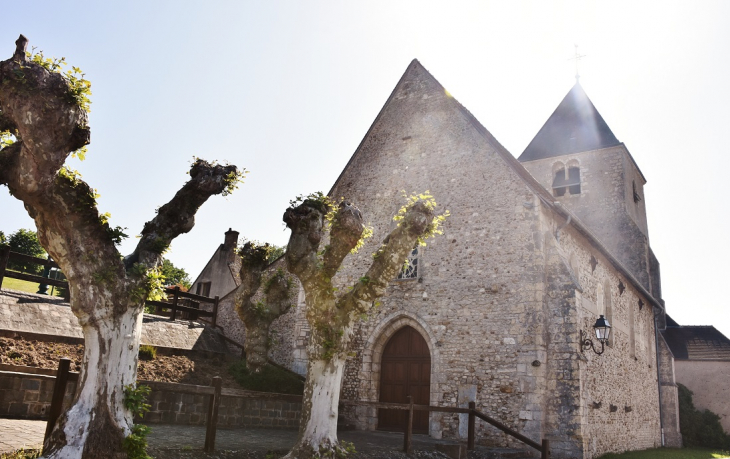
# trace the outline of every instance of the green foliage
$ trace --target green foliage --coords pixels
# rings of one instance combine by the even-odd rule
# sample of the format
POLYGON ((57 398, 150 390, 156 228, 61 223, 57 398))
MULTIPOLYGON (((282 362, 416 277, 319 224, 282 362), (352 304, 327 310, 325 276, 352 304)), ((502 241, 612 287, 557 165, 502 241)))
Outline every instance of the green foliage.
POLYGON ((40 458, 42 451, 39 449, 27 449, 22 448, 22 449, 7 453, 0 454, 0 459, 33 459, 40 458))
POLYGON ((140 263, 135 263, 131 269, 132 276, 143 279, 143 282, 131 290, 131 298, 135 301, 142 301, 147 300, 158 301, 164 298, 165 279, 161 272, 159 267, 151 269, 140 263))
POLYGON ((89 98, 91 94, 91 82, 85 79, 85 75, 79 67, 72 66, 70 70, 63 72, 63 67, 67 65, 65 57, 59 58, 47 58, 43 55, 43 51, 36 52, 35 46, 31 52, 26 53, 29 58, 32 62, 41 66, 50 72, 61 74, 65 79, 69 86, 69 99, 86 111, 90 111, 90 106, 91 102, 89 98))
MULTIPOLYGON (((111 214, 108 212, 99 215, 99 219, 107 234, 112 241, 115 245, 119 245, 125 239, 129 237, 124 231, 128 228, 124 227, 119 227, 121 226, 111 227, 109 224, 109 219, 111 218, 111 214)), ((97 198, 100 196, 96 193, 95 198, 97 198)))
POLYGON ((331 223, 334 217, 337 206, 337 202, 328 196, 319 191, 306 195, 300 195, 289 201, 290 207, 294 208, 302 204, 318 209, 325 217, 326 221, 331 223))
POLYGON ((163 258, 160 268, 161 274, 164 276, 166 285, 178 285, 183 286, 187 289, 191 288, 191 283, 189 275, 183 268, 176 267, 171 261, 166 258, 163 258))
POLYGON ((132 425, 131 433, 123 441, 123 447, 126 452, 129 459, 154 459, 147 454, 147 446, 148 448, 147 436, 151 431, 150 427, 140 424, 132 425))
POLYGON ((260 300, 253 304, 253 311, 256 316, 261 317, 265 317, 270 311, 264 300, 260 300))
POLYGON ((331 359, 340 348, 341 339, 344 334, 344 330, 334 327, 330 324, 322 320, 321 322, 317 323, 316 327, 323 339, 321 344, 322 350, 321 359, 327 361, 331 359))
MULTIPOLYGON (((7 242, 10 247, 11 251, 28 255, 34 257, 46 259, 47 254, 41 245, 36 232, 28 229, 19 229, 10 235, 7 242)), ((42 266, 30 263, 13 261, 12 260, 8 262, 8 269, 40 275, 43 270, 42 266)))
MULTIPOLYGON (((403 197, 406 199, 406 204, 400 208, 398 212, 392 219, 399 223, 403 220, 408 209, 418 202, 423 202, 429 210, 433 211, 438 205, 428 189, 425 193, 414 194, 408 195, 405 190, 402 190, 403 197)), ((451 213, 447 210, 442 214, 436 215, 425 231, 417 240, 419 245, 425 246, 428 238, 443 234, 441 226, 446 219, 451 213)))
POLYGON ((6 237, 4 233, 5 232, 0 231, 0 244, 6 244, 7 242, 6 237))
POLYGON ((730 458, 730 453, 724 451, 703 449, 699 448, 656 448, 640 451, 633 451, 622 453, 609 453, 601 456, 597 459, 701 459, 730 458))
POLYGON ((138 416, 142 417, 150 410, 150 405, 146 403, 147 398, 151 392, 151 387, 143 385, 137 386, 135 384, 131 384, 124 386, 124 397, 123 401, 125 408, 131 411, 134 417, 138 416))
POLYGON ((16 139, 16 137, 9 131, 1 131, 0 134, 0 150, 9 146, 15 143, 16 139))
POLYGON ((140 360, 149 361, 156 359, 157 354, 157 350, 155 346, 149 345, 140 345, 139 349, 138 354, 140 360))
POLYGON ((678 384, 679 411, 680 421, 680 430, 682 434, 683 442, 684 446, 730 449, 730 437, 723 429, 720 423, 720 417, 716 414, 708 410, 700 411, 694 406, 692 398, 693 392, 682 384, 678 384))
MULTIPOLYGON (((225 181, 226 186, 221 194, 224 196, 228 196, 236 190, 240 184, 242 184, 246 176, 247 170, 245 168, 236 171, 232 171, 226 176, 225 181)), ((207 161, 193 155, 192 165, 199 162, 207 163, 213 166, 217 166, 220 164, 216 161, 207 161)), ((222 166, 229 166, 225 162, 222 166)), ((188 174, 191 173, 189 169, 188 174)))
MULTIPOLYGON (((145 413, 149 411, 150 405, 146 403, 147 398, 152 390, 149 386, 131 384, 124 386, 124 407, 131 411, 133 417, 143 417, 145 413)), ((153 459, 146 453, 147 443, 146 436, 150 433, 151 429, 143 425, 138 424, 132 426, 130 435, 125 438, 123 442, 123 447, 130 459, 153 459)))
POLYGON ((372 226, 364 226, 362 234, 355 247, 352 249, 350 253, 353 254, 357 253, 364 245, 367 239, 373 236, 374 231, 372 226))
POLYGON ((228 371, 244 389, 256 391, 302 395, 304 388, 304 382, 294 374, 283 369, 269 365, 264 366, 259 373, 253 373, 248 370, 245 359, 231 365, 228 371))
POLYGON ((317 457, 324 459, 345 459, 350 455, 356 453, 356 449, 353 443, 345 441, 339 441, 337 445, 333 449, 323 446, 320 449, 317 454, 317 457))
POLYGON ((285 253, 285 247, 261 242, 254 240, 249 240, 244 238, 237 251, 242 258, 243 265, 249 265, 270 264, 285 253))

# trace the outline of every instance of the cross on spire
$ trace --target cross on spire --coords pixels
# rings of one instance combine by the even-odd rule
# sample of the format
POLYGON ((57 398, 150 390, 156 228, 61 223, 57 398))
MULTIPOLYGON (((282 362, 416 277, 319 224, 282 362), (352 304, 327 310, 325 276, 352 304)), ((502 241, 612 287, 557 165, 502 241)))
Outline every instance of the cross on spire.
POLYGON ((575 76, 576 80, 577 83, 580 77, 579 72, 579 63, 582 58, 587 57, 584 55, 579 54, 578 50, 578 46, 576 43, 575 48, 575 52, 574 57, 569 59, 570 60, 574 60, 575 62, 576 72, 575 76))

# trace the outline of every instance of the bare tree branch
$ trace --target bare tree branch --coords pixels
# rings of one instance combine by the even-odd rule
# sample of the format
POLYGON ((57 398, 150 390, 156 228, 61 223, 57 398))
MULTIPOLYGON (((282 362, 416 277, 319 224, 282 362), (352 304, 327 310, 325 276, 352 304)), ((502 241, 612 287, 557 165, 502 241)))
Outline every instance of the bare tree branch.
POLYGON ((324 217, 327 211, 324 206, 320 207, 309 201, 305 202, 294 208, 288 208, 285 212, 283 219, 287 226, 292 231, 285 255, 288 269, 291 273, 297 276, 303 284, 312 280, 318 271, 318 263, 317 252, 324 233, 324 217))
POLYGON ((134 252, 125 258, 125 266, 128 270, 134 263, 140 262, 150 265, 155 265, 163 252, 167 249, 174 238, 181 234, 189 232, 193 227, 195 222, 194 218, 198 209, 210 196, 223 193, 238 180, 239 171, 235 166, 214 164, 198 158, 190 169, 190 179, 176 194, 168 203, 159 208, 157 216, 145 224, 141 234, 141 238, 134 252))
POLYGON ((419 201, 409 208, 400 224, 385 238, 372 263, 366 274, 355 284, 350 292, 342 296, 336 306, 347 311, 367 312, 372 306, 373 301, 382 296, 389 282, 395 278, 404 261, 412 250, 418 237, 424 233, 434 217, 433 211, 428 208, 423 202, 419 201))
POLYGON ((347 202, 342 201, 339 205, 333 220, 330 232, 330 240, 323 256, 323 272, 325 276, 329 278, 333 277, 344 259, 357 245, 363 233, 364 228, 362 215, 358 208, 347 202))

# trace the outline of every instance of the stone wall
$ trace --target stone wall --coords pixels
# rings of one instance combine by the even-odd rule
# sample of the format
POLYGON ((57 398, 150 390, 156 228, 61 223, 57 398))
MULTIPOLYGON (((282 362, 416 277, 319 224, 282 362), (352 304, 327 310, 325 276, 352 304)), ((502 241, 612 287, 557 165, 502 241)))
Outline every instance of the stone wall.
MULTIPOLYGON (((0 369, 0 417, 31 419, 46 419, 50 408, 55 381, 55 370, 39 371, 35 368, 17 368, 24 372, 12 371, 7 371, 8 365, 0 369), (33 371, 36 373, 26 373, 26 371, 33 371)), ((71 403, 75 389, 76 383, 71 381, 67 384, 67 388, 64 400, 64 408, 68 408, 71 403)))
MULTIPOLYGON (((478 409, 537 441, 550 439, 554 457, 595 457, 611 450, 640 449, 659 445, 660 437, 652 302, 638 291, 602 253, 598 246, 544 203, 554 201, 548 194, 532 185, 523 168, 415 61, 408 69, 329 194, 355 202, 376 234, 357 255, 348 257, 334 281, 341 290, 357 281, 366 271, 382 238, 394 227, 392 217, 403 203, 400 191, 433 193, 441 208, 451 212, 441 235, 420 250, 418 279, 392 281, 378 308, 355 326, 342 388, 343 399, 378 400, 380 393, 380 360, 387 341, 405 324, 422 334, 431 353, 430 404, 461 407, 475 400, 478 409), (617 322, 615 338, 603 356, 580 352, 580 330, 591 332, 599 309, 617 322), (599 263, 592 269, 591 256, 599 263)), ((432 436, 458 438, 466 435, 466 417, 431 413, 429 431, 432 436)), ((516 446, 515 441, 478 422, 477 442, 485 445, 516 446)), ((377 410, 359 407, 347 413, 361 429, 377 426, 377 410)), ((625 199, 625 189, 615 191, 625 199)))
MULTIPOLYGON (((218 415, 218 427, 263 427, 289 429, 298 429, 301 413, 301 396, 290 396, 278 394, 269 394, 246 391, 224 389, 218 415)), ((150 410, 144 417, 144 423, 157 424, 205 425, 211 396, 207 395, 198 395, 175 392, 171 384, 140 381, 140 384, 149 385, 152 389, 148 402, 151 406, 150 410)))
POLYGON ((571 163, 580 167, 581 193, 574 196, 568 193, 561 197, 552 197, 580 218, 598 237, 611 253, 619 259, 647 289, 651 289, 649 273, 648 234, 643 186, 645 181, 624 145, 614 147, 525 162, 523 165, 551 194, 555 168, 571 163), (632 183, 636 184, 637 192, 642 199, 634 203, 632 183))
MULTIPOLYGON (((301 413, 301 396, 270 394, 239 390, 223 389, 218 418, 218 427, 261 427, 298 429, 301 413)), ((47 419, 55 382, 55 371, 24 367, 15 368, 22 371, 7 371, 7 365, 0 372, 0 416, 27 419, 47 419)), ((147 402, 151 405, 150 411, 142 418, 135 421, 153 424, 157 423, 191 425, 206 425, 210 395, 197 395, 175 392, 176 384, 147 381, 137 382, 149 386, 153 389, 147 402)), ((68 382, 63 408, 68 408, 72 401, 76 386, 75 382, 68 382)))
POLYGON ((723 361, 675 360, 676 380, 685 386, 693 392, 693 404, 700 410, 708 409, 719 415, 722 427, 726 432, 730 432, 730 383, 730 361, 723 361))
POLYGON ((668 447, 673 447, 678 448, 683 446, 682 438, 679 426, 679 412, 678 389, 676 383, 674 360, 672 353, 661 332, 658 336, 660 368, 660 390, 662 413, 662 420, 664 440, 664 445, 668 447))
MULTIPOLYGON (((575 336, 575 354, 580 370, 580 408, 582 419, 582 439, 585 459, 608 453, 662 446, 659 416, 659 391, 654 324, 654 307, 651 301, 645 296, 599 252, 586 243, 585 239, 571 225, 559 230, 560 252, 577 281, 576 299, 578 303, 578 333, 582 330, 601 348, 594 335, 592 326, 600 314, 605 315, 612 325, 611 339, 603 354, 598 356, 591 350, 579 351, 579 336, 575 336)), ((560 222, 555 222, 555 232, 560 222)))
MULTIPOLYGON (((70 305, 61 299, 48 296, 3 289, 0 293, 0 330, 32 333, 38 335, 83 339, 82 331, 77 319, 71 310, 70 305)), ((141 343, 157 346, 180 349, 189 349, 222 353, 227 351, 226 345, 212 328, 196 322, 180 320, 172 321, 163 317, 145 314, 143 320, 141 343)))

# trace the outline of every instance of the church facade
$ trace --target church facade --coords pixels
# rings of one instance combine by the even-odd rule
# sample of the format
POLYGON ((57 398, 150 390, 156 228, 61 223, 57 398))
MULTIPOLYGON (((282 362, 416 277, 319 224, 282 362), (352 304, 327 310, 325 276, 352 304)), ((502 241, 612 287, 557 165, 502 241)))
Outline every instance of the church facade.
MULTIPOLYGON (((402 190, 412 193, 430 191, 442 209, 451 211, 442 235, 413 250, 408 268, 392 282, 377 309, 356 324, 342 387, 341 399, 404 402, 406 394, 414 396, 415 403, 464 407, 473 401, 479 410, 535 440, 550 439, 553 458, 593 458, 607 452, 680 445, 671 355, 657 330, 663 327, 665 312, 661 297, 659 265, 649 246, 643 186, 647 182, 624 144, 620 143, 577 83, 519 159, 514 157, 415 60, 409 66, 329 194, 357 204, 375 234, 358 253, 347 258, 335 280, 342 286, 352 285, 365 272, 382 237, 394 227, 393 216, 403 203, 402 190), (581 345, 587 335, 601 351, 592 327, 601 314, 613 325, 610 339, 600 355, 581 345)), ((307 327, 300 293, 297 308, 280 319, 270 357, 300 373, 305 373, 307 327)), ((466 438, 467 416, 432 412, 415 419, 414 429, 438 438, 466 438)), ((367 408, 343 413, 362 429, 398 429, 401 423, 397 414, 367 408)), ((478 422, 477 443, 498 446, 520 446, 499 431, 478 422)), ((221 301, 221 312, 236 320, 231 297, 221 301)))

